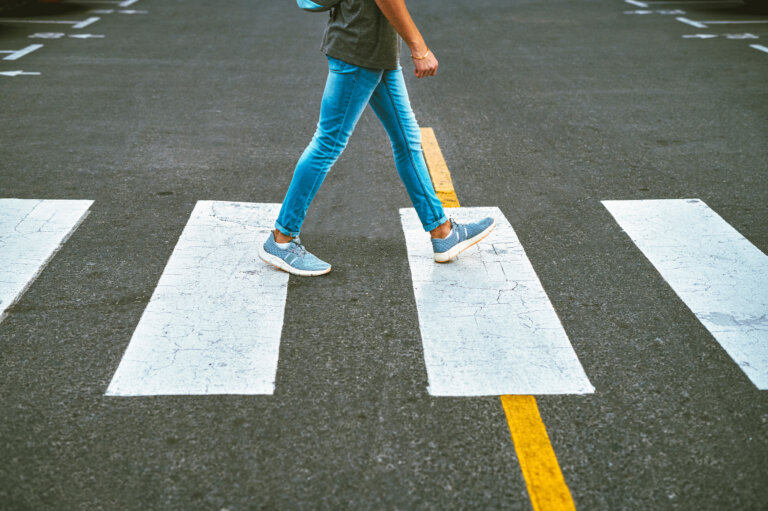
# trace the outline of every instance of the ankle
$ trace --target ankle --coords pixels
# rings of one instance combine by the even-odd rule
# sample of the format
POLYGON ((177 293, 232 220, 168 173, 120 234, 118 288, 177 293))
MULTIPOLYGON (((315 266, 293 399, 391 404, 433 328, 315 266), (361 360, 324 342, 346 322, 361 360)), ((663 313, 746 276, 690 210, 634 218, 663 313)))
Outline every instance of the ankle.
POLYGON ((441 239, 447 237, 450 233, 452 229, 452 224, 450 220, 448 220, 436 228, 430 231, 431 238, 441 239))
POLYGON ((289 236, 285 235, 281 232, 279 230, 275 229, 274 231, 273 229, 273 236, 276 243, 286 243, 290 242, 293 238, 289 236))

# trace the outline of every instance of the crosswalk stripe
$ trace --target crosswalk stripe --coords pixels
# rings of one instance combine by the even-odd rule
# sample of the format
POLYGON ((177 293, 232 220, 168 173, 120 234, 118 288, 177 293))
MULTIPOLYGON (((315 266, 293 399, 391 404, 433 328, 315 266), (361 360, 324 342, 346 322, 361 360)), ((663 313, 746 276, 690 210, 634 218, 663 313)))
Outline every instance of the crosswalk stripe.
POLYGON ((279 212, 280 205, 236 202, 198 201, 177 243, 106 393, 112 396, 239 394, 273 394, 287 291, 288 275, 258 260, 258 251, 279 212))
POLYGON ((768 389, 768 257, 752 244, 703 202, 697 199, 677 200, 633 200, 601 201, 619 224, 677 294, 759 389, 768 389))
POLYGON ((451 208, 451 216, 461 223, 488 216, 496 217, 497 226, 487 239, 464 252, 451 264, 435 264, 430 239, 424 232, 414 209, 400 209, 401 221, 405 235, 428 375, 430 394, 440 396, 470 396, 516 394, 586 394, 594 391, 545 292, 512 227, 499 208, 451 208))
POLYGON ((89 200, 61 200, 0 198, 0 321, 4 318, 7 310, 24 292, 40 273, 53 256, 85 218, 93 201, 89 200))

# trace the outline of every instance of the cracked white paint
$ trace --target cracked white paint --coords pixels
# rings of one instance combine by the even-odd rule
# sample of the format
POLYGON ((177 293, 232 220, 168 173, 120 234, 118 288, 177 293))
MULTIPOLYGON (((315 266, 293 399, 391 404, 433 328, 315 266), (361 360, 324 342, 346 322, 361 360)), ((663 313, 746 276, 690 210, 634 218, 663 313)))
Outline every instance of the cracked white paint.
POLYGON ((77 227, 84 220, 93 201, 89 200, 52 200, 7 198, 0 200, 0 321, 5 316, 5 312, 24 292, 40 273, 49 261, 77 227))
POLYGON ((496 217, 497 227, 487 238, 463 253, 450 264, 434 263, 431 242, 423 229, 413 208, 399 210, 405 235, 429 382, 429 394, 440 396, 471 396, 517 394, 586 394, 594 391, 545 292, 512 227, 498 208, 450 208, 450 214, 459 222, 472 221, 487 216, 496 217))
POLYGON ((703 202, 697 199, 648 200, 602 201, 611 214, 677 294, 759 389, 768 389, 768 257, 733 228, 703 202))
POLYGON ((106 393, 113 396, 233 394, 273 394, 287 291, 288 274, 265 264, 258 258, 258 249, 265 240, 278 214, 281 205, 210 201, 198 201, 179 239, 106 393))

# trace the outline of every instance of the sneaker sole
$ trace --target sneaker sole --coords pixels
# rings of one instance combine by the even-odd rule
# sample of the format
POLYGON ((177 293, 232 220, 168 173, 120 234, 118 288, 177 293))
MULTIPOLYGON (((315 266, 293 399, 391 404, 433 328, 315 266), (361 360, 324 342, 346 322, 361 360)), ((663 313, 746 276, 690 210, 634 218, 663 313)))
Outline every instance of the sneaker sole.
POLYGON ((262 247, 259 251, 259 256, 261 260, 268 264, 288 273, 299 276, 318 276, 326 274, 330 272, 332 268, 330 267, 323 270, 301 270, 293 267, 283 260, 278 257, 268 253, 262 247))
POLYGON ((494 219, 492 224, 475 236, 459 243, 447 251, 442 253, 434 253, 434 260, 439 263, 446 263, 457 256, 462 252, 484 239, 495 228, 496 220, 494 219))

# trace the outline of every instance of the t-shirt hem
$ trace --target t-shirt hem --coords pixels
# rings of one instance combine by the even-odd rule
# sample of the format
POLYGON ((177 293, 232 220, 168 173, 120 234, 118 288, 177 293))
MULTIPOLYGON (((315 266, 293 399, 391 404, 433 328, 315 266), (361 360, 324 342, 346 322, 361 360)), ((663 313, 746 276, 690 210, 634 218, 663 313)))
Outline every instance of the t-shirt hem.
POLYGON ((398 69, 397 61, 394 66, 390 64, 385 65, 378 61, 360 58, 356 55, 352 55, 321 47, 321 50, 324 54, 357 66, 373 69, 395 70, 398 69))

